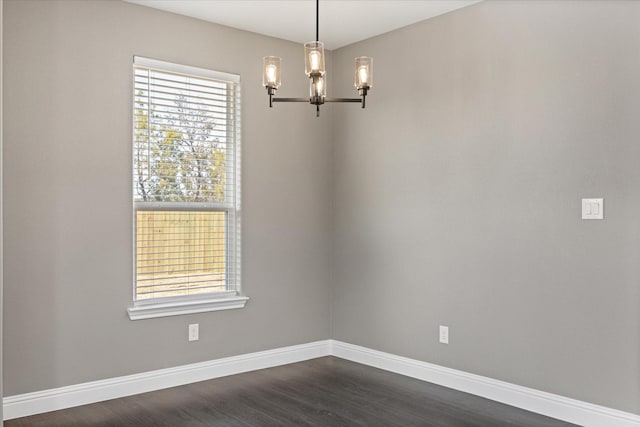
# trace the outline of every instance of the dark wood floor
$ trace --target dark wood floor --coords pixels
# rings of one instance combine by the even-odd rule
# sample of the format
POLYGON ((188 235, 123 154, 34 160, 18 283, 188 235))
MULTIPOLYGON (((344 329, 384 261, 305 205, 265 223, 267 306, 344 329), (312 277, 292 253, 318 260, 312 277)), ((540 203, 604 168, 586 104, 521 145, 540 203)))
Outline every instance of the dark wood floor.
POLYGON ((244 426, 382 426, 491 427, 513 426, 524 427, 555 427, 573 425, 464 393, 333 357, 326 357, 299 363, 231 376, 119 399, 7 421, 5 427, 32 426, 58 426, 62 427, 83 426, 244 426))

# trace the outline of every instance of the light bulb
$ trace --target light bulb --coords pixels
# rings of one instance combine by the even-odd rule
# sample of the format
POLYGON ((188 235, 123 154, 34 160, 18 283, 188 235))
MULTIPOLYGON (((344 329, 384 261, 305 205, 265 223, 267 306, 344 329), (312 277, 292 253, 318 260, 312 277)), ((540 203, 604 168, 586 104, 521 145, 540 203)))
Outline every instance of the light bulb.
POLYGON ((263 85, 271 90, 278 89, 281 84, 280 78, 281 68, 281 58, 272 56, 268 56, 263 58, 263 66, 262 79, 263 85))
POLYGON ((310 82, 310 96, 313 98, 320 98, 324 99, 326 95, 326 84, 325 77, 321 76, 314 76, 310 82))
POLYGON ((355 73, 355 86, 357 90, 368 90, 371 88, 373 79, 373 71, 372 67, 373 59, 369 57, 359 57, 355 59, 355 65, 354 69, 355 73))
POLYGON ((266 67, 266 72, 268 83, 271 85, 275 85, 276 81, 276 73, 277 69, 275 65, 271 64, 266 67))
POLYGON ((319 70, 320 54, 319 52, 314 50, 315 51, 310 52, 310 64, 312 71, 316 72, 319 70))
POLYGON ((325 75, 325 67, 324 50, 323 43, 318 41, 312 41, 304 44, 305 72, 307 76, 311 76, 311 74, 325 75))
POLYGON ((360 66, 358 70, 359 77, 359 81, 362 86, 367 86, 368 76, 368 70, 366 66, 360 66))

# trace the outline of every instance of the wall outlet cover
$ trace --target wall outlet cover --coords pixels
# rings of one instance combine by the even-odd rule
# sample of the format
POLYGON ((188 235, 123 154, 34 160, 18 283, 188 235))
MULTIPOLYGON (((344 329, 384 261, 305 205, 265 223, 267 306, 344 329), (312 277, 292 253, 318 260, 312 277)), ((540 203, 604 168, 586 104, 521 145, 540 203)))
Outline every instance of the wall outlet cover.
POLYGON ((604 219, 603 215, 604 205, 604 198, 582 198, 582 219, 604 219))
POLYGON ((199 324, 189 324, 188 329, 188 341, 195 341, 199 340, 199 324))

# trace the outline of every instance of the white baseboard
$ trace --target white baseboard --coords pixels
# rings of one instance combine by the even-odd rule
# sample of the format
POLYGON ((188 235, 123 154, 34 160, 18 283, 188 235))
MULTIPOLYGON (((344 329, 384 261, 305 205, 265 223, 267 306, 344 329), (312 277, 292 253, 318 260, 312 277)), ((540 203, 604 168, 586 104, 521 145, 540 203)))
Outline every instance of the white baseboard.
POLYGON ((322 341, 247 354, 187 365, 97 381, 7 397, 3 399, 3 414, 5 420, 88 404, 97 402, 201 381, 261 369, 293 363, 329 355, 331 345, 329 340, 322 341))
POLYGON ((331 354, 337 357, 408 376, 479 396, 533 412, 587 427, 640 427, 640 416, 604 407, 525 387, 420 361, 333 340, 331 354))
POLYGON ((7 397, 3 398, 4 416, 5 420, 77 406, 186 384, 245 372, 293 363, 330 355, 426 381, 479 396, 541 414, 587 427, 640 427, 640 416, 548 393, 444 367, 333 340, 326 340, 306 344, 253 353, 143 373, 7 397))

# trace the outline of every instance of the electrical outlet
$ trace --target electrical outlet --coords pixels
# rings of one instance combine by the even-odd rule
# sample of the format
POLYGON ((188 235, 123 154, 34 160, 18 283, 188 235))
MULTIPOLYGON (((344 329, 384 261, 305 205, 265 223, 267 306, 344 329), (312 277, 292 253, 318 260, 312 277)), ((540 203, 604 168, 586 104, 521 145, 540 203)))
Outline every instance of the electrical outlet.
POLYGON ((199 340, 199 324, 189 324, 188 329, 188 341, 195 341, 199 340))
POLYGON ((439 339, 440 343, 447 344, 449 343, 449 328, 446 326, 440 326, 439 329, 439 339))

